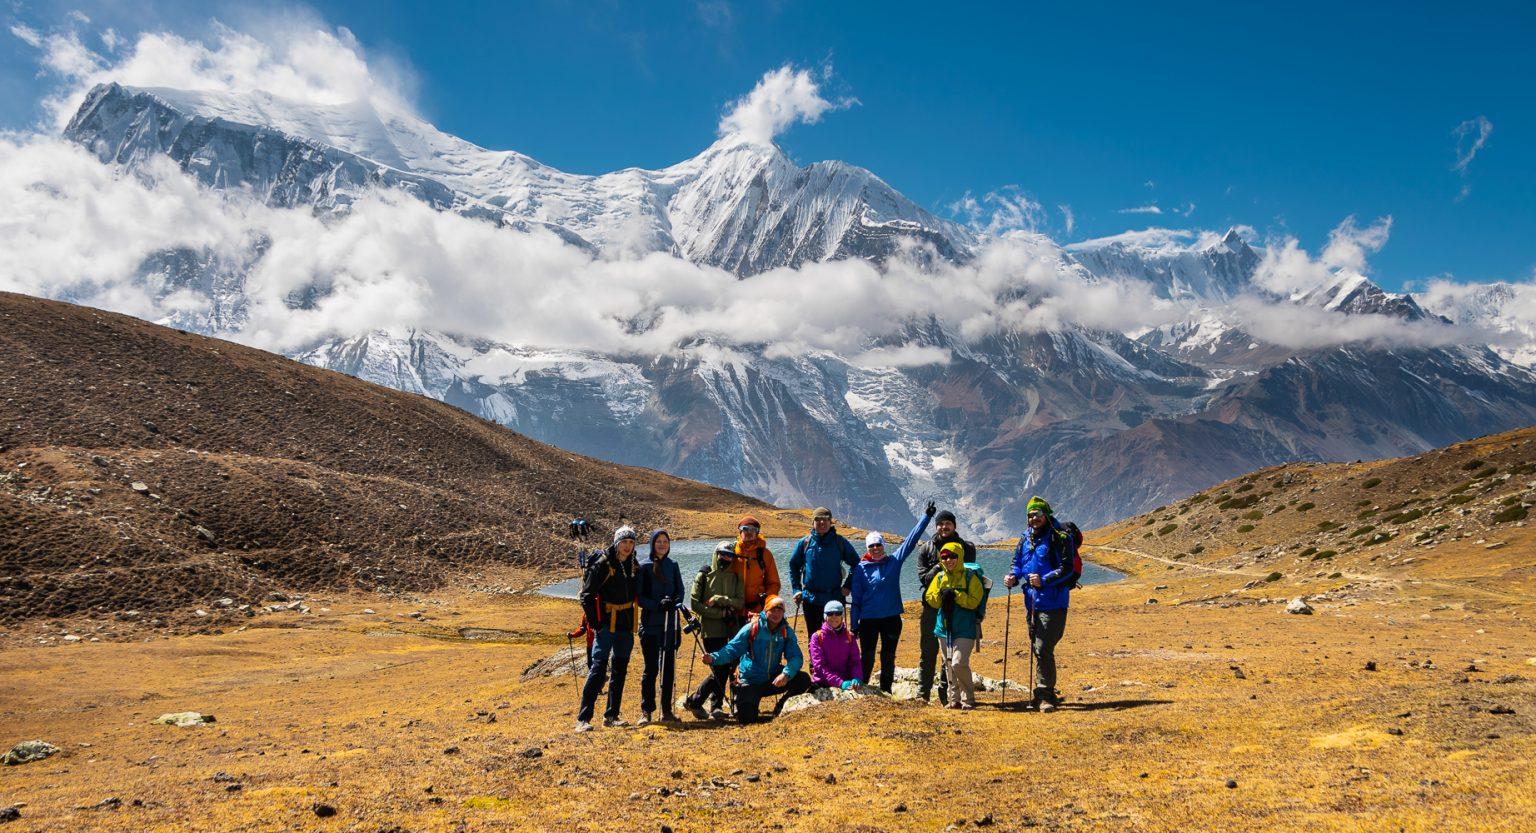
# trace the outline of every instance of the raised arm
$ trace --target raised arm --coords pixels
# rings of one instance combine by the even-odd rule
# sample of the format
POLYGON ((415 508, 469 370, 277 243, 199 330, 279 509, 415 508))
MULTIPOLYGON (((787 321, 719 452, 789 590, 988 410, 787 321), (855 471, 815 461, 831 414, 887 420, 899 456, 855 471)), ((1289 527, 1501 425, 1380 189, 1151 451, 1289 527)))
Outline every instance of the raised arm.
POLYGON ((903 567, 906 559, 920 542, 921 536, 933 516, 925 513, 918 520, 897 551, 892 557, 903 567))

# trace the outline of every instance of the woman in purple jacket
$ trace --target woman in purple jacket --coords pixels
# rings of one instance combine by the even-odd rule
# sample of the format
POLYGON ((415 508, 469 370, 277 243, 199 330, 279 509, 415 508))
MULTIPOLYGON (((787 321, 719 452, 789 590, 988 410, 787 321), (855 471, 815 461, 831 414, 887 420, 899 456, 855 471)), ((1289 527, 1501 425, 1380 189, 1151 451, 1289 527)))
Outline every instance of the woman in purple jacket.
POLYGON ((823 625, 810 637, 811 679, 813 688, 837 688, 848 690, 861 684, 862 667, 860 650, 857 640, 844 623, 844 607, 841 602, 834 600, 825 604, 823 625))

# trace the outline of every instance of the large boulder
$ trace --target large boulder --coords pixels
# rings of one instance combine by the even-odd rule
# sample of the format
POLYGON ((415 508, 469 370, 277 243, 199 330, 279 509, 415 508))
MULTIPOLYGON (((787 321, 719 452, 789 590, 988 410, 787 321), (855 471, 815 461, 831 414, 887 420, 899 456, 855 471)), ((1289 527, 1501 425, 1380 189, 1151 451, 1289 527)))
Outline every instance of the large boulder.
POLYGON ((57 746, 42 740, 31 740, 19 743, 12 747, 1 759, 5 765, 19 765, 45 759, 61 751, 57 746))
POLYGON ((170 713, 164 714, 152 721, 154 724, 169 725, 180 727, 193 727, 215 722, 216 718, 212 715, 204 715, 199 712, 188 712, 170 713))
POLYGON ((874 686, 862 685, 848 690, 821 688, 789 698, 785 703, 782 712, 787 714, 831 702, 855 700, 870 697, 885 697, 886 695, 874 686))
POLYGON ((524 682, 537 678, 544 677, 572 676, 583 677, 587 674, 585 648, 581 644, 571 647, 560 649, 550 656, 537 661, 523 671, 521 677, 524 682))

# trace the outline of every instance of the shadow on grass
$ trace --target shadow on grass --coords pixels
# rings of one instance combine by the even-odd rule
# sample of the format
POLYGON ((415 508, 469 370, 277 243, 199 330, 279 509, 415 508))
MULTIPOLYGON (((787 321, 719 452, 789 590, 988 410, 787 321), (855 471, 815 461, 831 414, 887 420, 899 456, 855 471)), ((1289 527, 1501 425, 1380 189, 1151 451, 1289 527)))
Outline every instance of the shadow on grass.
MULTIPOLYGON (((1143 707, 1172 704, 1172 700, 1150 699, 1119 700, 1088 702, 1066 702, 1057 707, 1061 711, 1090 711, 1109 710, 1118 711, 1143 707)), ((1013 712, 1031 711, 1029 699, 1018 702, 1010 702, 1006 704, 995 704, 996 709, 1013 712)))

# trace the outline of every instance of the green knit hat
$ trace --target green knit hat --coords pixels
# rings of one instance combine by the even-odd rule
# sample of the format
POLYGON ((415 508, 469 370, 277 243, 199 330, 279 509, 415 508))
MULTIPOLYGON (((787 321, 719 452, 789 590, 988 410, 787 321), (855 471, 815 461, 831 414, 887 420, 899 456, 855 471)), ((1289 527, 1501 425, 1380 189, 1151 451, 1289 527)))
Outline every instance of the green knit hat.
POLYGON ((1026 511, 1029 512, 1040 511, 1048 517, 1054 515, 1050 506, 1043 498, 1036 496, 1032 496, 1027 504, 1026 511))

